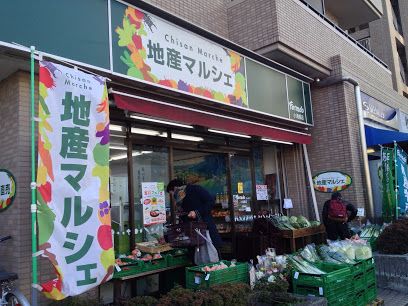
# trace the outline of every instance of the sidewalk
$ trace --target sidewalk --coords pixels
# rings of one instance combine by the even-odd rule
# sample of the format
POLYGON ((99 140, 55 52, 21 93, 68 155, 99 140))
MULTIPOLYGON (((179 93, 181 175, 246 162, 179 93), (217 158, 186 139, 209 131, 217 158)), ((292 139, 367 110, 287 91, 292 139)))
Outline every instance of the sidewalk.
POLYGON ((407 306, 408 304, 408 295, 406 294, 395 291, 388 289, 379 289, 378 293, 378 297, 382 298, 384 301, 384 305, 387 306, 407 306))

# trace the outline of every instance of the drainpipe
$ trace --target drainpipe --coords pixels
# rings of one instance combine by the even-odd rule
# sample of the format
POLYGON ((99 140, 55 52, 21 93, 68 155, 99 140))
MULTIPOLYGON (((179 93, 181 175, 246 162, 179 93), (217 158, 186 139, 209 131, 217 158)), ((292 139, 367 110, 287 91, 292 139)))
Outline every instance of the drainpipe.
POLYGON ((371 178, 369 169, 369 165, 368 161, 366 139, 365 134, 363 114, 361 97, 361 93, 359 84, 355 79, 346 76, 341 78, 331 79, 332 80, 327 79, 323 81, 318 84, 319 87, 324 87, 333 85, 344 82, 348 82, 354 86, 355 97, 356 101, 359 129, 361 149, 362 154, 365 178, 365 183, 367 191, 367 195, 368 205, 366 205, 366 214, 368 218, 374 218, 374 206, 372 192, 371 178))

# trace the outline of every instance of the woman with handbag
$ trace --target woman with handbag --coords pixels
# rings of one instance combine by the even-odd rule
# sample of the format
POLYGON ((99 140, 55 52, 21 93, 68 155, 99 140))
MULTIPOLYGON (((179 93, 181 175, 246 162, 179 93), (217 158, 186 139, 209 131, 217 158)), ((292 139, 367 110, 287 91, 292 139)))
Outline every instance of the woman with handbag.
MULTIPOLYGON (((167 186, 166 190, 173 198, 177 205, 185 214, 180 217, 183 222, 198 221, 202 221, 206 223, 212 243, 216 249, 219 257, 220 257, 219 247, 223 244, 211 214, 211 210, 214 204, 214 199, 206 189, 199 185, 195 184, 184 184, 182 180, 178 179, 172 179, 167 186)), ((189 253, 192 259, 194 258, 195 247, 189 249, 189 253)))

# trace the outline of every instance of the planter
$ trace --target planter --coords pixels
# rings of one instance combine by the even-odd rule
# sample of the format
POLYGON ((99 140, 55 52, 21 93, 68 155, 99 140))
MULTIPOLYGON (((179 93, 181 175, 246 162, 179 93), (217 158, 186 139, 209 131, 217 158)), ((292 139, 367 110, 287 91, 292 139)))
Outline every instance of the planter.
POLYGON ((396 255, 374 254, 375 258, 376 266, 376 273, 378 285, 381 288, 387 288, 408 294, 408 254, 404 255, 396 255))
MULTIPOLYGON (((292 304, 290 305, 299 306, 327 306, 328 304, 327 299, 323 297, 305 296, 289 293, 285 295, 287 299, 292 297, 295 298, 300 301, 292 304)), ((270 303, 258 302, 257 299, 259 293, 253 293, 249 298, 248 305, 253 306, 268 306, 273 305, 270 303)), ((280 295, 281 297, 284 295, 280 295)), ((271 295, 273 295, 272 292, 271 295)))

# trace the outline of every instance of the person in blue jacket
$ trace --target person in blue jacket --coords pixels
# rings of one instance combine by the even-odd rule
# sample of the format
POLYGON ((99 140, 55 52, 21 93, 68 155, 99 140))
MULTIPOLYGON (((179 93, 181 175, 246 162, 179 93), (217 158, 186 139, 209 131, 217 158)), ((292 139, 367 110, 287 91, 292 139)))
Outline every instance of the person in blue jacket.
POLYGON ((222 240, 218 232, 214 221, 211 214, 211 210, 215 203, 214 199, 208 191, 200 185, 194 184, 184 184, 182 180, 178 179, 174 179, 168 183, 166 190, 169 193, 173 196, 176 202, 186 214, 180 218, 185 222, 191 220, 198 221, 202 221, 206 223, 213 244, 218 251, 222 244, 222 240))

